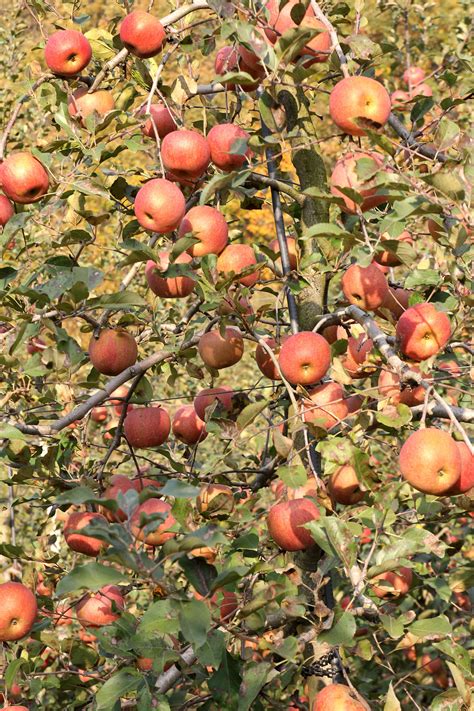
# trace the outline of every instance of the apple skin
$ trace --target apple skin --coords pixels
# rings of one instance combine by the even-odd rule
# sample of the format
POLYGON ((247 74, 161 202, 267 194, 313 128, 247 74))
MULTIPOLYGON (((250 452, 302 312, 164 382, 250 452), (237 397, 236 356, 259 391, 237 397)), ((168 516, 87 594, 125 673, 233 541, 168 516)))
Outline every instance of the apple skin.
POLYGON ((172 431, 175 437, 180 441, 191 446, 203 441, 208 436, 205 428, 205 424, 198 416, 193 405, 186 405, 179 408, 174 415, 172 422, 172 431))
POLYGON ((230 367, 240 361, 244 352, 244 343, 240 332, 237 328, 231 327, 226 327, 224 336, 222 336, 220 330, 216 329, 209 331, 201 336, 198 345, 198 350, 201 357, 205 364, 212 368, 221 369, 230 367))
POLYGON ((28 635, 32 628, 37 615, 37 603, 36 598, 32 591, 21 583, 15 582, 7 582, 0 585, 0 642, 4 642, 17 641, 28 635))
POLYGON ((102 515, 97 513, 81 512, 75 512, 70 515, 64 527, 64 534, 65 540, 69 548, 74 551, 88 556, 95 557, 108 546, 105 541, 83 534, 74 532, 87 526, 94 521, 102 521, 106 522, 106 518, 102 515))
POLYGON ((351 305, 353 304, 364 310, 374 310, 381 306, 387 295, 389 287, 385 277, 374 264, 370 264, 366 267, 362 267, 357 264, 352 264, 345 272, 342 278, 342 288, 344 295, 351 305))
POLYGON ((14 214, 14 209, 13 205, 8 198, 4 195, 0 195, 0 227, 4 227, 14 214))
MULTIPOLYGON (((266 350, 262 345, 258 344, 255 351, 255 357, 257 365, 261 372, 268 378, 272 380, 281 380, 281 376, 278 369, 266 350)), ((282 344, 278 344, 274 338, 268 337, 263 339, 265 342, 273 352, 277 361, 282 344)))
POLYGON ((91 420, 97 423, 103 422, 107 420, 108 414, 107 407, 103 406, 94 407, 91 411, 91 415, 90 416, 91 420))
POLYGON ((207 169, 209 165, 211 157, 209 145, 205 137, 197 131, 186 129, 180 129, 166 135, 161 144, 161 155, 164 166, 170 172, 177 178, 191 179, 195 180, 201 177, 207 169))
POLYGON ((98 339, 93 335, 89 343, 89 357, 92 364, 99 373, 106 375, 116 375, 132 365, 136 362, 138 351, 137 345, 134 338, 124 330, 105 329, 100 332, 98 339))
MULTIPOLYGON (((160 276, 160 272, 166 271, 170 264, 170 252, 162 251, 158 253, 158 261, 147 260, 145 268, 145 276, 149 287, 153 293, 162 298, 186 298, 194 291, 196 282, 190 277, 186 276, 164 277, 160 276)), ((174 263, 179 264, 191 263, 192 259, 187 253, 181 253, 176 259, 174 263)))
POLYGON ((471 490, 474 486, 474 457, 470 452, 465 442, 457 441, 455 443, 460 453, 461 459, 461 470, 460 477, 447 493, 450 495, 456 495, 465 493, 471 490))
POLYGON ((319 510, 315 503, 305 498, 278 503, 272 506, 267 517, 267 525, 270 536, 281 549, 287 551, 295 551, 304 550, 315 545, 315 542, 308 530, 301 526, 311 521, 318 520, 320 516, 319 510))
POLYGON ((352 505, 357 503, 364 498, 364 493, 360 489, 360 483, 354 468, 351 464, 346 464, 335 470, 331 475, 328 482, 328 490, 333 500, 342 505, 352 505))
POLYGON ((460 477, 461 471, 461 455, 454 439, 445 431, 431 427, 416 431, 410 435, 401 448, 399 455, 399 466, 403 477, 416 489, 421 492, 438 496, 447 493, 460 477))
POLYGON ((195 398, 193 404, 196 413, 201 420, 205 421, 206 409, 210 406, 217 400, 222 407, 230 413, 232 406, 233 389, 221 385, 220 387, 204 389, 199 392, 195 398))
POLYGON ((124 422, 124 433, 130 445, 135 448, 147 448, 159 446, 165 442, 169 435, 171 427, 171 422, 168 412, 161 406, 154 407, 146 407, 134 409, 127 413, 124 422))
POLYGON ((28 708, 22 705, 12 705, 14 706, 9 705, 9 706, 2 707, 2 711, 29 711, 28 708))
POLYGON ((312 711, 366 711, 366 707, 352 697, 349 687, 342 684, 331 684, 318 692, 312 707, 312 711))
POLYGON ((250 136, 246 131, 237 125, 232 123, 222 123, 212 127, 207 136, 207 140, 209 145, 211 156, 211 160, 215 166, 226 172, 239 169, 245 164, 249 155, 249 149, 244 153, 233 153, 232 148, 236 141, 244 141, 248 144, 250 136))
POLYGON ((362 333, 356 338, 351 335, 348 339, 348 344, 346 353, 342 361, 344 369, 353 378, 358 378, 365 377, 373 372, 375 368, 367 360, 373 349, 373 344, 372 340, 367 338, 366 334, 362 333))
POLYGON ((309 397, 304 400, 303 420, 306 422, 315 422, 316 425, 324 429, 329 430, 350 414, 347 401, 342 385, 333 381, 329 381, 320 385, 309 391, 309 397))
MULTIPOLYGON (((425 396, 425 389, 420 385, 413 388, 407 387, 402 390, 400 384, 400 378, 396 373, 385 370, 381 370, 378 380, 378 388, 379 392, 384 398, 388 398, 392 404, 397 404, 401 403, 411 407, 424 403, 425 396)), ((411 365, 409 369, 420 372, 418 367, 411 365)))
POLYGON ((82 124, 84 119, 90 116, 95 112, 100 116, 104 116, 115 108, 115 101, 110 91, 104 90, 100 90, 95 92, 89 93, 87 87, 83 87, 76 90, 68 100, 68 112, 71 117, 80 117, 82 124))
MULTIPOLYGON (((257 72, 247 65, 243 59, 238 47, 228 45, 221 48, 216 54, 214 69, 217 77, 221 77, 228 73, 240 71, 248 74, 253 77, 257 72)), ((260 82, 260 74, 257 75, 255 82, 244 84, 239 84, 244 91, 252 91, 256 89, 260 82)), ((235 89, 236 84, 232 82, 225 82, 224 84, 228 90, 235 89)))
MULTIPOLYGON (((389 267, 399 266, 402 262, 394 253, 383 249, 383 242, 392 238, 387 233, 381 234, 381 241, 378 248, 380 250, 375 254, 374 259, 378 264, 389 267)), ((409 244, 413 244, 413 240, 410 233, 406 230, 405 230, 395 239, 401 242, 405 242, 409 244)))
POLYGON ((408 110, 407 102, 410 101, 411 97, 409 92, 401 90, 397 90, 392 92, 390 96, 392 108, 399 111, 408 110))
POLYGON ((408 593, 411 587, 413 580, 413 574, 411 569, 406 567, 401 567, 396 571, 387 571, 373 578, 371 582, 373 592, 377 597, 382 599, 386 597, 400 597, 408 593), (388 586, 382 585, 376 585, 373 581, 384 581, 389 584, 388 586))
POLYGON ((121 23, 119 33, 121 42, 132 54, 142 59, 152 57, 159 53, 166 40, 166 35, 164 27, 158 19, 152 15, 141 10, 135 10, 127 15, 121 23))
POLYGON ((236 276, 243 270, 253 265, 256 265, 256 271, 246 276, 240 278, 236 277, 234 280, 247 287, 252 287, 258 280, 259 276, 256 257, 254 251, 250 245, 244 244, 232 244, 227 246, 219 256, 217 260, 217 270, 226 277, 230 276, 233 272, 236 276))
POLYGON ((58 30, 51 35, 48 39, 45 48, 45 60, 48 67, 54 74, 65 77, 73 77, 80 73, 90 62, 92 55, 92 48, 87 38, 80 32, 73 30, 58 30))
POLYGON ((185 199, 179 187, 172 182, 162 178, 156 178, 149 181, 138 190, 134 205, 135 216, 140 224, 144 229, 162 234, 168 233, 176 229, 184 216, 186 209, 185 199))
POLYGON ((415 98, 419 96, 430 97, 433 95, 433 91, 429 85, 425 83, 421 83, 412 88, 410 94, 410 98, 415 98))
MULTIPOLYGON (((164 103, 160 102, 150 106, 150 110, 151 118, 147 118, 142 128, 142 134, 150 138, 156 139, 154 124, 160 139, 163 139, 167 134, 177 130, 177 125, 170 111, 164 103)), ((145 113, 146 107, 139 113, 145 113)))
MULTIPOLYGON (((287 237, 287 241, 289 260, 290 270, 296 270, 298 265, 299 254, 298 241, 291 237, 287 237)), ((278 239, 274 239, 268 244, 269 249, 273 251, 276 257, 275 262, 279 269, 282 270, 281 256, 280 251, 278 239)))
POLYGON ((414 292, 401 288, 395 288, 389 287, 387 294, 379 309, 375 310, 375 314, 380 317, 386 319, 386 315, 382 313, 381 309, 387 309, 395 319, 399 319, 402 314, 408 309, 410 296, 414 292))
POLYGON ((403 354, 414 361, 422 361, 436 354, 445 347, 451 336, 451 325, 448 317, 443 311, 438 311, 432 303, 421 303, 407 309, 399 318, 396 328, 396 336, 400 344, 400 348, 403 354))
POLYGON ((191 208, 184 217, 179 227, 178 236, 182 237, 190 232, 192 237, 200 241, 187 249, 187 253, 193 257, 201 257, 208 254, 220 254, 228 244, 228 226, 224 215, 217 209, 211 206, 203 205, 191 208))
MULTIPOLYGON (((109 400, 110 403, 113 407, 115 413, 120 416, 125 405, 124 400, 128 396, 129 388, 125 385, 120 385, 117 389, 113 391, 109 400)), ((134 405, 127 404, 127 412, 132 409, 133 409, 134 405)))
POLYGON ((295 23, 291 15, 292 10, 299 4, 299 0, 291 0, 280 8, 278 0, 270 0, 265 5, 266 9, 269 13, 268 27, 265 27, 265 33, 270 41, 275 44, 279 37, 289 30, 293 29, 299 26, 301 29, 312 28, 323 30, 310 40, 306 46, 302 49, 299 55, 312 55, 310 62, 303 63, 305 67, 314 62, 326 62, 329 58, 329 51, 331 47, 331 39, 329 34, 323 23, 314 16, 314 12, 310 5, 308 6, 303 18, 299 24, 295 23))
POLYGON ((111 624, 120 618, 120 611, 125 609, 124 599, 119 587, 114 585, 106 585, 100 589, 97 593, 89 593, 84 596, 76 606, 76 615, 78 620, 83 627, 89 627, 96 628, 111 624), (118 611, 114 612, 112 608, 113 602, 118 611))
POLYGON ((34 337, 28 341, 26 349, 28 354, 33 355, 34 353, 41 352, 47 348, 45 341, 39 337, 34 337))
POLYGON ((279 365, 284 378, 294 385, 310 385, 320 380, 327 372, 331 363, 331 352, 329 344, 324 337, 311 331, 302 331, 288 337, 281 347, 279 357, 279 365))
POLYGON ((381 194, 377 194, 377 189, 374 185, 375 179, 372 177, 364 179, 358 176, 357 169, 357 162, 362 159, 370 160, 374 163, 376 167, 382 169, 383 165, 382 157, 378 154, 373 152, 367 152, 357 151, 347 153, 340 159, 336 163, 330 178, 330 189, 332 194, 341 198, 344 202, 344 211, 353 214, 357 213, 358 207, 354 200, 343 194, 338 188, 349 188, 358 192, 364 199, 359 207, 362 212, 366 211, 387 201, 387 197, 381 194))
POLYGON ((424 80, 426 75, 424 70, 421 67, 412 66, 405 70, 402 78, 406 85, 413 87, 420 83, 424 80))
POLYGON ((364 136, 367 132, 355 121, 359 119, 369 122, 370 127, 381 128, 387 121, 391 111, 391 103, 389 94, 382 84, 372 78, 361 76, 350 76, 339 81, 330 93, 329 106, 330 115, 335 124, 346 133, 353 136, 364 136))
POLYGON ((138 506, 133 513, 130 520, 130 527, 132 535, 149 545, 155 547, 161 545, 170 539, 175 537, 176 533, 168 530, 176 523, 176 519, 170 514, 171 506, 166 502, 157 498, 150 498, 138 506), (165 520, 161 521, 157 519, 154 523, 156 529, 144 534, 143 528, 153 525, 151 521, 143 526, 140 525, 140 519, 145 516, 150 517, 156 513, 166 514, 165 520))
POLYGON ((231 514, 234 509, 235 504, 232 490, 229 486, 217 484, 209 484, 202 487, 196 499, 196 505, 199 512, 203 517, 211 519, 215 518, 220 519, 225 519, 231 514))
POLYGON ((47 172, 41 162, 34 157, 31 153, 25 151, 21 151, 9 155, 0 166, 0 183, 5 194, 11 201, 21 204, 30 204, 38 201, 48 192, 49 186, 49 180, 47 172))
MULTIPOLYGON (((128 491, 137 488, 131 480, 127 476, 116 474, 111 477, 109 485, 105 491, 102 498, 117 501, 119 493, 124 494, 128 491)), ((103 507, 104 517, 111 522, 118 521, 125 521, 127 517, 124 511, 121 508, 114 512, 111 510, 103 507)))

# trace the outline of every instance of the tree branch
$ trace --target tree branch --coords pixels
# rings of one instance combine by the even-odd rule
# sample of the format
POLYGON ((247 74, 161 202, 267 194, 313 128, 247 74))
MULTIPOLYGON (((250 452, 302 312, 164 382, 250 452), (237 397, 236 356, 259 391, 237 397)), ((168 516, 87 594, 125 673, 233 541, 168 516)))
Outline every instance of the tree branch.
POLYGON ((388 120, 388 123, 397 134, 405 142, 407 146, 414 149, 416 153, 428 158, 442 162, 447 162, 450 158, 444 153, 439 151, 435 148, 421 144, 413 137, 411 133, 395 115, 391 113, 388 120))
POLYGON ((36 80, 31 87, 30 91, 22 96, 19 100, 12 112, 9 120, 0 139, 0 163, 4 158, 5 150, 9 135, 14 125, 24 103, 30 98, 32 93, 43 84, 54 78, 54 76, 50 74, 41 77, 36 80))

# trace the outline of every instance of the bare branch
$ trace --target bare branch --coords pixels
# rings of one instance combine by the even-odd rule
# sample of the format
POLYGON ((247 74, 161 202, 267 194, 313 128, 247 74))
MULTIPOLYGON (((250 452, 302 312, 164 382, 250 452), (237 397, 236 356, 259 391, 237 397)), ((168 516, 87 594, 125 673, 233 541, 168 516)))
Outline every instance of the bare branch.
POLYGON ((416 150, 416 153, 428 158, 442 162, 450 160, 449 156, 433 147, 426 146, 416 141, 412 134, 395 115, 391 113, 388 120, 388 124, 392 127, 399 137, 403 139, 407 146, 416 150))

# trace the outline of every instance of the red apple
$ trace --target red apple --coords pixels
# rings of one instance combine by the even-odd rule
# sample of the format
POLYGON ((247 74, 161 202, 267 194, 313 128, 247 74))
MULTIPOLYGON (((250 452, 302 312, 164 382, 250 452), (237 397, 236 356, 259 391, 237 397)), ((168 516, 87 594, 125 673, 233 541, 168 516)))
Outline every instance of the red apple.
MULTIPOLYGON (((299 253, 298 243, 297 240, 291 237, 287 237, 287 242, 289 257, 289 265, 291 270, 296 270, 298 265, 299 253)), ((273 239, 268 246, 275 254, 276 258, 275 260, 276 264, 281 271, 282 269, 281 257, 278 239, 273 239)))
POLYGON ((227 278, 235 274, 235 280, 244 286, 251 287, 258 281, 259 276, 257 262, 254 251, 250 245, 244 244, 232 244, 227 246, 219 256, 217 260, 217 270, 227 278), (256 265, 255 271, 249 275, 239 278, 237 277, 241 271, 250 267, 256 265))
POLYGON ((185 198, 178 186, 166 179, 158 178, 149 181, 138 190, 134 205, 135 216, 140 224, 144 229, 162 234, 168 233, 176 229, 180 223, 185 213, 185 198))
POLYGON ((213 126, 207 136, 209 146, 211 154, 211 160, 217 167, 226 172, 237 170, 242 167, 247 160, 249 153, 248 149, 242 153, 241 148, 244 142, 247 146, 250 137, 247 132, 235 124, 229 123, 224 123, 213 126))
POLYGON ((181 237, 188 234, 199 241, 187 249, 187 253, 193 257, 201 257, 207 254, 220 254, 224 249, 228 242, 228 226, 225 218, 219 210, 211 206, 203 205, 191 208, 184 217, 179 227, 178 236, 181 237))
POLYGON ((201 336, 198 345, 199 354, 206 365, 213 368, 220 369, 229 367, 240 361, 244 352, 244 343, 240 332, 237 328, 231 327, 226 327, 223 336, 218 328, 210 331, 201 336))
POLYGON ((209 484, 202 487, 199 494, 196 499, 196 505, 200 514, 206 518, 211 518, 224 519, 228 517, 234 509, 235 504, 232 490, 229 486, 217 484, 209 484))
POLYGON ((41 162, 30 153, 25 151, 21 151, 9 155, 0 166, 0 183, 4 192, 7 197, 17 203, 24 204, 28 204, 36 202, 42 198, 49 189, 49 180, 48 175, 41 162))
POLYGON ((387 201, 387 197, 382 194, 378 194, 378 189, 374 185, 376 177, 376 171, 383 168, 383 159, 378 153, 357 151, 347 153, 336 163, 330 178, 331 193, 334 195, 343 199, 345 206, 345 211, 352 213, 356 213, 358 208, 354 200, 343 194, 339 188, 348 188, 354 190, 361 195, 364 199, 359 209, 364 212, 387 201), (358 168, 358 163, 360 160, 371 161, 370 165, 375 169, 371 171, 371 176, 367 178, 359 177, 358 168))
POLYGON ((451 336, 451 326, 448 316, 443 312, 436 309, 435 305, 428 303, 421 303, 407 309, 399 318, 396 328, 396 336, 399 342, 402 353, 409 358, 416 361, 422 361, 436 354, 445 347, 451 336))
POLYGON ((392 92, 390 96, 392 108, 399 110, 408 110, 407 102, 410 101, 410 93, 406 91, 401 90, 397 90, 392 92))
POLYGON ((4 227, 14 214, 14 208, 12 204, 8 198, 4 195, 0 195, 0 227, 4 227))
MULTIPOLYGON (((217 53, 215 59, 215 71, 217 78, 222 77, 227 74, 242 71, 252 76, 256 73, 248 66, 245 63, 238 48, 233 46, 223 46, 217 53)), ((257 88, 260 82, 260 72, 256 81, 250 83, 240 84, 241 88, 245 91, 251 91, 257 88)), ((225 87, 230 90, 235 88, 235 83, 231 82, 224 82, 225 87)))
POLYGON ((283 376, 292 384, 310 385, 320 380, 329 369, 331 361, 331 353, 329 344, 321 335, 310 331, 302 331, 287 338, 281 346, 279 357, 279 364, 283 376))
MULTIPOLYGON (((423 386, 405 387, 402 391, 399 376, 394 372, 381 369, 378 381, 378 391, 385 398, 387 398, 394 404, 402 403, 412 407, 423 403, 425 398, 425 390, 423 386)), ((420 372, 418 367, 412 365, 409 369, 420 372)))
POLYGON ((131 531, 134 536, 148 545, 155 547, 161 545, 171 538, 175 537, 175 533, 169 530, 176 523, 176 519, 170 514, 171 506, 166 502, 160 499, 154 498, 150 498, 138 506, 133 513, 130 520, 130 525, 131 531), (162 518, 153 522, 144 523, 145 519, 150 518, 156 514, 161 514, 162 518))
MULTIPOLYGON (((118 500, 118 494, 125 494, 126 492, 135 488, 134 483, 127 476, 116 474, 111 477, 109 485, 103 495, 103 499, 110 499, 116 501, 118 500)), ((104 507, 103 509, 104 515, 109 521, 124 521, 127 517, 124 511, 121 508, 114 512, 104 507)))
POLYGON ((112 585, 106 585, 100 589, 97 593, 89 593, 84 596, 76 606, 76 615, 78 620, 83 627, 91 627, 96 628, 111 624, 120 618, 120 611, 124 610, 125 605, 123 596, 119 587, 112 585))
POLYGON ((205 423, 199 418, 193 405, 186 405, 179 408, 174 415, 172 423, 172 431, 175 437, 180 441, 191 446, 203 441, 208 436, 205 427, 205 423))
POLYGON ((210 150, 209 145, 205 137, 197 131, 186 129, 180 129, 166 135, 161 144, 161 155, 164 166, 169 171, 179 180, 180 178, 196 180, 201 177, 206 170, 210 162, 210 150))
POLYGON ((130 334, 121 329, 105 329, 100 332, 98 339, 93 335, 89 343, 89 357, 92 364, 96 370, 105 375, 117 375, 136 362, 138 350, 135 340, 130 334))
POLYGON ((79 116, 82 119, 89 117, 95 112, 100 116, 104 116, 115 108, 115 101, 110 91, 106 90, 101 90, 89 93, 87 87, 83 87, 76 90, 68 100, 68 111, 71 117, 79 116))
POLYGON ((92 408, 90 416, 92 421, 98 423, 103 422, 107 420, 108 414, 107 407, 103 406, 99 406, 92 408))
MULTIPOLYGON (((400 265, 402 262, 395 253, 383 249, 383 241, 393 239, 387 233, 381 234, 381 244, 379 244, 378 250, 374 257, 374 261, 381 265, 391 267, 400 265)), ((398 241, 413 244, 413 240, 410 233, 405 229, 398 237, 394 238, 398 241)))
POLYGON ((127 413, 124 422, 124 433, 130 445, 135 448, 143 448, 158 447, 166 441, 169 435, 171 427, 171 422, 168 412, 161 406, 147 407, 134 409, 127 413))
MULTIPOLYGON (((149 288, 158 296, 162 298, 184 298, 190 295, 194 290, 196 284, 195 280, 188 276, 162 277, 160 273, 166 271, 170 265, 170 252, 161 250, 158 254, 158 262, 148 260, 145 267, 145 275, 149 288)), ((183 252, 175 259, 174 263, 179 264, 187 264, 193 260, 188 254, 183 252)))
MULTIPOLYGON (((258 343, 255 352, 255 356, 257 364, 261 372, 268 378, 272 380, 281 380, 280 372, 265 348, 258 343)), ((275 339, 267 337, 263 340, 273 352, 277 361, 280 351, 281 345, 276 343, 275 339)))
POLYGON ((7 582, 0 585, 0 642, 18 641, 29 634, 35 621, 37 614, 37 605, 36 598, 29 588, 18 582, 7 582))
POLYGON ((329 430, 346 417, 349 413, 348 403, 343 389, 341 385, 333 381, 329 381, 309 391, 309 398, 304 400, 303 421, 313 423, 319 427, 329 430))
POLYGON ((145 11, 139 10, 135 10, 127 15, 122 22, 120 26, 120 39, 125 47, 133 54, 140 58, 149 58, 154 56, 159 53, 166 40, 166 35, 164 27, 158 19, 145 11))
POLYGON ((423 81, 426 75, 425 72, 422 68, 414 66, 410 66, 403 74, 403 81, 409 86, 415 86, 423 81))
POLYGON ((347 77, 339 81, 331 92, 329 102, 329 109, 332 120, 346 133, 355 136, 366 136, 365 126, 372 130, 380 128, 387 122, 391 111, 390 97, 386 89, 377 81, 368 77, 358 75, 347 77))
POLYGON ((373 593, 379 598, 392 597, 399 597, 408 593, 412 584, 413 578, 413 574, 411 569, 406 567, 401 567, 396 571, 387 571, 377 576, 371 581, 373 593), (382 581, 384 584, 376 586, 375 581, 382 581))
POLYGON ((48 39, 45 48, 45 60, 48 67, 54 74, 66 77, 71 77, 80 73, 90 62, 92 55, 92 49, 90 44, 86 37, 81 33, 75 30, 58 30, 51 35, 48 39))
MULTIPOLYGON (((167 134, 177 130, 177 125, 168 107, 164 104, 160 102, 150 106, 150 118, 147 119, 142 127, 142 134, 151 138, 156 138, 155 129, 160 139, 163 139, 167 134)), ((141 112, 141 114, 145 113, 145 106, 141 112)))
POLYGON ((381 306, 388 293, 388 284, 384 275, 372 264, 366 267, 362 267, 357 264, 352 264, 345 272, 342 278, 342 288, 344 295, 349 302, 365 310, 374 310, 381 306))
POLYGON ((366 706, 353 698, 351 690, 346 686, 342 684, 330 684, 318 692, 312 707, 312 711, 366 711, 366 706))
POLYGON ((381 309, 385 309, 389 311, 394 318, 397 319, 401 316, 408 307, 410 297, 413 292, 402 288, 395 288, 389 287, 388 292, 381 305, 375 312, 378 317, 387 318, 382 312, 381 309))
POLYGON ((447 493, 450 495, 456 495, 468 492, 474 487, 474 458, 465 442, 457 441, 455 443, 459 451, 461 458, 461 471, 460 476, 451 489, 447 493))
POLYGON ((314 11, 310 4, 307 8, 301 21, 297 23, 293 20, 292 13, 297 6, 300 8, 299 0, 291 0, 282 6, 278 0, 269 0, 265 6, 269 14, 268 25, 266 22, 265 32, 270 41, 274 44, 280 36, 293 29, 299 26, 302 29, 317 29, 322 31, 312 38, 302 50, 299 56, 308 54, 312 56, 311 62, 323 62, 329 59, 331 44, 331 39, 328 31, 324 24, 314 16, 314 11))
POLYGON ((430 97, 433 95, 433 91, 429 85, 425 83, 420 83, 413 88, 410 93, 410 97, 413 98, 420 96, 430 97))
POLYGON ((328 482, 328 489, 332 499, 338 503, 345 505, 350 505, 355 504, 362 500, 364 496, 364 492, 360 488, 360 483, 353 465, 347 464, 335 470, 331 475, 328 482))
MULTIPOLYGON (((120 385, 117 389, 113 391, 109 400, 110 404, 114 406, 113 407, 115 413, 120 416, 122 412, 124 405, 124 399, 128 396, 129 388, 125 385, 120 385)), ((133 409, 133 405, 127 405, 127 411, 133 409)))
POLYGON ((303 527, 306 523, 319 519, 320 515, 319 510, 315 504, 310 499, 302 498, 279 503, 272 506, 267 518, 267 524, 269 533, 271 537, 280 548, 287 551, 293 551, 304 550, 316 544, 309 531, 303 527))
POLYGON ((416 490, 429 494, 440 495, 447 493, 460 477, 461 471, 461 455, 454 439, 445 431, 431 427, 416 431, 410 435, 401 448, 399 455, 399 464, 402 475, 416 490))
POLYGON ((70 515, 64 527, 64 535, 66 543, 70 549, 88 556, 95 557, 107 547, 107 543, 100 539, 87 535, 76 532, 88 526, 91 522, 98 521, 102 521, 106 522, 106 518, 102 515, 97 513, 79 512, 75 512, 70 515))
POLYGON ((230 412, 232 408, 232 398, 234 393, 232 389, 224 386, 211 388, 201 390, 194 399, 193 406, 199 418, 204 421, 206 418, 206 409, 216 402, 228 412, 230 412))

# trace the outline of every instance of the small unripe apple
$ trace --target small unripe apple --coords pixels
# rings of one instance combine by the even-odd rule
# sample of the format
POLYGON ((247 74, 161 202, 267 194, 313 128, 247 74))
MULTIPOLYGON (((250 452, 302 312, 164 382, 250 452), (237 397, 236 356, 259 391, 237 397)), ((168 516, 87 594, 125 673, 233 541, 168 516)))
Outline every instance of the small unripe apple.
POLYGON ((136 362, 138 352, 137 345, 133 336, 121 329, 105 329, 100 332, 98 339, 93 335, 89 343, 89 357, 92 364, 96 370, 105 375, 116 375, 132 365, 136 362))
POLYGON ((373 310, 380 307, 387 295, 389 287, 386 278, 377 268, 374 264, 369 264, 366 268, 356 264, 352 264, 346 271, 342 278, 342 288, 344 295, 349 302, 365 310, 373 310))
MULTIPOLYGON (((147 119, 142 127, 142 132, 145 136, 156 139, 155 128, 160 139, 163 139, 167 134, 177 130, 177 125, 168 107, 163 104, 162 102, 150 105, 150 113, 151 117, 147 119)), ((140 113, 143 114, 145 111, 145 106, 140 113)))
POLYGON ((174 175, 178 179, 182 178, 195 180, 201 177, 207 169, 211 158, 209 145, 205 137, 197 131, 186 129, 180 129, 166 135, 161 144, 161 155, 164 167, 174 175))
POLYGON ((66 543, 70 549, 88 556, 95 557, 107 547, 107 543, 100 539, 77 532, 81 529, 86 527, 92 522, 97 522, 101 521, 106 522, 106 518, 102 515, 97 513, 81 512, 75 512, 70 515, 64 527, 64 535, 66 543))
POLYGON ((244 343, 239 329, 232 327, 226 327, 223 336, 219 329, 212 330, 202 335, 199 341, 198 346, 199 353, 205 364, 212 368, 219 369, 230 367, 240 361, 244 352, 244 343))
POLYGON ((339 81, 331 92, 329 102, 329 109, 332 120, 347 134, 355 136, 366 136, 365 126, 372 130, 380 128, 387 122, 391 109, 390 97, 386 89, 377 81, 368 77, 360 76, 350 76, 339 81))
POLYGON ((438 496, 447 493, 460 477, 461 471, 461 455, 455 441, 450 434, 436 428, 431 427, 418 430, 410 435, 401 448, 399 456, 399 464, 402 475, 416 490, 438 496))
POLYGON ((250 245, 244 244, 230 244, 222 251, 217 260, 217 270, 227 278, 235 274, 234 280, 245 286, 250 287, 256 284, 259 278, 257 262, 254 251, 250 245), (244 270, 252 266, 255 265, 255 271, 246 276, 242 277, 237 276, 244 270))
POLYGON ((143 448, 158 447, 166 441, 169 435, 171 427, 171 422, 168 412, 161 406, 149 407, 137 408, 127 413, 124 422, 124 433, 130 445, 135 448, 143 448))
POLYGON ((206 417, 206 409, 211 406, 217 401, 219 407, 221 407, 228 412, 230 412, 232 408, 232 398, 234 393, 232 389, 224 386, 211 388, 201 390, 194 399, 193 406, 199 418, 204 421, 206 417))
POLYGON ((248 145, 249 134, 243 129, 235 124, 229 123, 222 123, 212 127, 207 136, 207 140, 209 145, 211 156, 211 161, 220 169, 227 172, 241 168, 247 160, 249 153, 248 148, 244 153, 240 150, 243 144, 248 145), (239 149, 236 153, 236 147, 239 149))
POLYGON ((315 504, 307 498, 296 499, 276 504, 271 507, 267 520, 268 532, 277 545, 284 550, 289 551, 296 551, 306 549, 316 544, 310 533, 303 525, 311 521, 318 520, 320 516, 319 510, 315 504))
MULTIPOLYGON (((158 296, 162 298, 185 298, 193 292, 196 284, 195 280, 188 276, 162 277, 161 273, 167 270, 170 265, 170 252, 166 251, 160 251, 157 256, 157 261, 147 260, 145 268, 145 275, 149 288, 158 296)), ((185 252, 178 255, 173 264, 189 264, 193 259, 185 252)))
POLYGON ((122 22, 120 26, 120 39, 125 47, 133 54, 140 58, 149 58, 154 56, 159 53, 166 40, 166 35, 165 30, 161 22, 157 18, 150 14, 141 10, 135 10, 127 15, 122 22))
POLYGON ((290 336, 282 344, 278 360, 282 374, 291 384, 310 385, 320 380, 329 369, 331 361, 331 352, 329 344, 324 337, 311 331, 304 331, 290 336))
POLYGON ((231 488, 225 485, 215 484, 210 484, 202 487, 196 501, 197 508, 200 514, 206 518, 227 519, 234 509, 234 496, 231 488))
POLYGON ((87 38, 80 32, 73 30, 58 30, 51 35, 48 39, 45 48, 45 60, 48 67, 53 73, 60 76, 69 77, 75 76, 81 72, 90 62, 92 55, 92 48, 87 38))
POLYGON ((76 615, 78 620, 83 627, 100 627, 111 624, 120 618, 120 613, 125 607, 123 596, 119 587, 112 585, 106 585, 100 589, 97 593, 89 593, 84 596, 76 606, 76 615))
POLYGON ((157 498, 150 498, 138 506, 133 513, 130 520, 130 525, 131 531, 134 536, 148 545, 156 547, 161 545, 171 538, 175 537, 176 534, 168 529, 176 524, 176 520, 171 514, 171 506, 166 502, 157 498), (154 522, 143 523, 145 518, 151 518, 155 514, 163 515, 163 518, 155 520, 154 522))
POLYGON ((144 229, 161 234, 165 234, 177 229, 185 213, 186 205, 184 196, 180 189, 171 181, 161 178, 157 178, 149 181, 140 188, 135 199, 134 210, 137 220, 144 229))
POLYGON ((49 189, 49 180, 47 172, 41 162, 30 153, 25 151, 21 151, 9 155, 0 166, 0 184, 6 196, 11 200, 17 203, 24 204, 30 204, 36 202, 42 198, 49 189))
POLYGON ((186 405, 179 408, 174 415, 172 423, 172 431, 175 437, 180 441, 191 446, 203 441, 208 436, 205 427, 205 423, 199 418, 193 405, 186 405))
POLYGON ((7 582, 0 585, 0 642, 6 642, 17 641, 28 635, 32 628, 37 615, 37 603, 36 598, 32 591, 23 584, 16 582, 7 582))
POLYGON ((185 215, 179 227, 178 235, 181 237, 188 235, 199 241, 187 249, 187 253, 193 257, 201 257, 207 254, 220 254, 228 244, 228 226, 225 218, 219 210, 211 206, 203 205, 192 207, 185 215))

